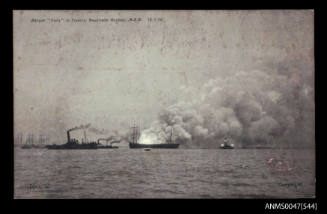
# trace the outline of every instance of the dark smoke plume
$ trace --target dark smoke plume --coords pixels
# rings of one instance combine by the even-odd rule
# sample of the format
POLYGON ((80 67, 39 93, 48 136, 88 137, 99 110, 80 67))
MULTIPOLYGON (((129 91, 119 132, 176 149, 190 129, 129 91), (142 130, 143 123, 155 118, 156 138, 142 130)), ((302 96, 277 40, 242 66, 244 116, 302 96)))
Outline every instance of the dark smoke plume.
POLYGON ((68 131, 73 131, 81 129, 88 129, 91 125, 92 124, 88 124, 84 125, 80 125, 80 126, 69 129, 68 131))

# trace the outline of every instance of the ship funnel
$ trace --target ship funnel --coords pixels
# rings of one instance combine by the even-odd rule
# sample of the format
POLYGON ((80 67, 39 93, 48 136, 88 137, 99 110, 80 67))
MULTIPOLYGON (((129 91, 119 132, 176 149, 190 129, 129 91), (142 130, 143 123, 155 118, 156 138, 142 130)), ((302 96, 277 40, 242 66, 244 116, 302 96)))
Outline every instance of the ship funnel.
POLYGON ((69 143, 70 141, 70 131, 68 129, 67 134, 67 139, 69 143))

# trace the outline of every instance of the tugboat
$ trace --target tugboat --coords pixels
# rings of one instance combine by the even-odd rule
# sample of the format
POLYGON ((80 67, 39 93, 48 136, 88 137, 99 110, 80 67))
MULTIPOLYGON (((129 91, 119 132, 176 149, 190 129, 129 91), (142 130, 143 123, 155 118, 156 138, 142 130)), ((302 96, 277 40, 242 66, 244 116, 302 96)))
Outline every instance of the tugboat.
POLYGON ((166 143, 156 144, 142 144, 138 142, 138 140, 140 136, 140 131, 139 127, 134 126, 133 128, 132 126, 132 137, 131 135, 132 140, 129 143, 129 148, 133 149, 146 148, 166 149, 174 149, 178 148, 180 144, 176 143, 173 143, 172 138, 172 128, 171 130, 171 134, 169 138, 170 139, 167 139, 166 143))
POLYGON ((234 144, 230 142, 230 140, 226 137, 224 137, 223 142, 220 146, 221 149, 234 149, 234 144))
POLYGON ((49 149, 57 150, 64 149, 97 149, 98 147, 97 143, 95 142, 89 142, 87 141, 85 129, 84 130, 84 142, 80 143, 79 142, 78 140, 74 139, 70 139, 70 131, 75 130, 77 129, 71 129, 67 131, 67 142, 66 144, 58 145, 55 144, 51 145, 47 145, 46 148, 49 149))

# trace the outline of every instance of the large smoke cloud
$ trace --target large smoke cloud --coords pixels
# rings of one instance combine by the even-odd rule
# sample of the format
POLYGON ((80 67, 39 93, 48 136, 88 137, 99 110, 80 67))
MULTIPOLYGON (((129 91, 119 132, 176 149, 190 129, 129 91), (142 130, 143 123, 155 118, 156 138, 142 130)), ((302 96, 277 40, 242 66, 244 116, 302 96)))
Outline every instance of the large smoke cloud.
POLYGON ((183 87, 180 102, 173 104, 162 111, 154 124, 150 128, 143 131, 140 138, 140 143, 163 143, 169 137, 171 128, 173 128, 173 139, 185 145, 196 146, 211 146, 218 145, 218 140, 228 135, 241 146, 253 144, 265 144, 273 146, 280 145, 295 145, 299 146, 312 142, 314 135, 314 111, 313 72, 304 62, 296 61, 295 62, 267 63, 257 69, 234 72, 230 75, 209 80, 199 89, 194 89, 190 87, 183 87))

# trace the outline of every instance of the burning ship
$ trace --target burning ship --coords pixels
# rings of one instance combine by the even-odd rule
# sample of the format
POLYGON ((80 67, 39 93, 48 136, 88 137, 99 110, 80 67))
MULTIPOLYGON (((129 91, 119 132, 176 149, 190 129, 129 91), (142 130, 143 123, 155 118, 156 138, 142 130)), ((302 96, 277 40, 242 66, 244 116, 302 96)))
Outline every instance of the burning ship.
POLYGON ((67 142, 66 144, 58 145, 55 144, 49 145, 46 146, 47 149, 52 149, 56 150, 63 149, 96 149, 98 148, 98 144, 95 142, 88 142, 87 138, 86 137, 86 130, 87 126, 83 126, 81 127, 76 127, 68 130, 67 133, 67 142), (70 133, 71 131, 80 129, 83 128, 84 130, 84 139, 82 139, 82 143, 78 143, 80 142, 76 139, 71 139, 70 137, 70 133))
POLYGON ((166 141, 166 143, 154 144, 143 144, 139 143, 140 131, 139 127, 134 126, 132 129, 131 141, 129 141, 129 148, 134 149, 154 148, 159 149, 175 149, 179 147, 179 144, 177 143, 173 143, 172 138, 172 130, 171 128, 171 133, 169 138, 166 141))

